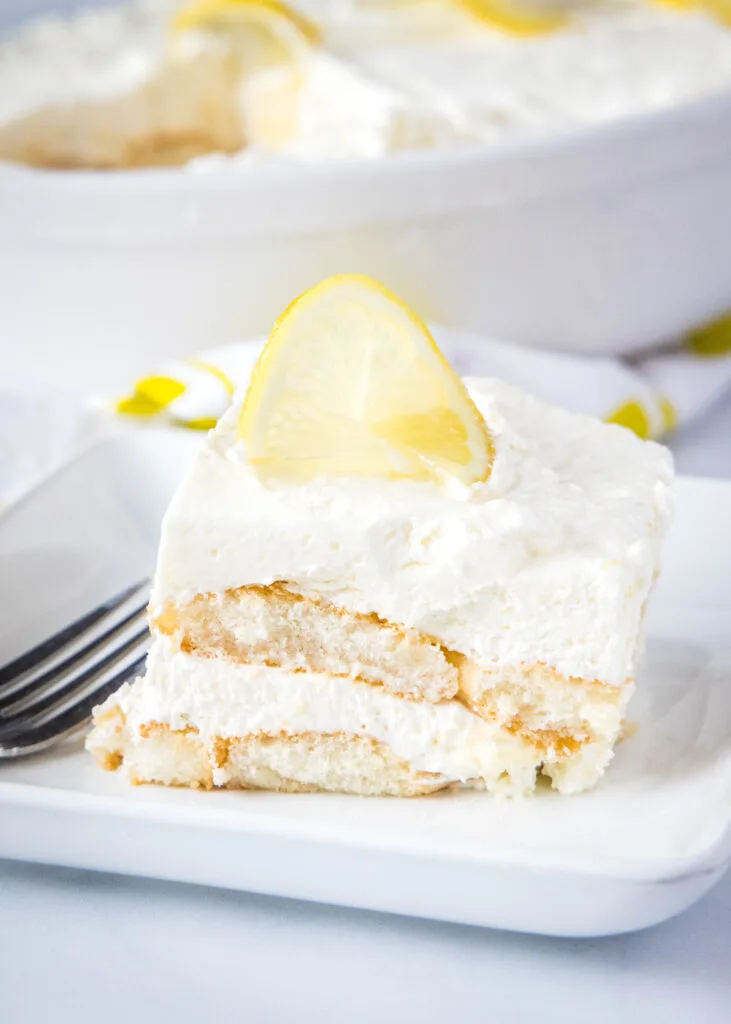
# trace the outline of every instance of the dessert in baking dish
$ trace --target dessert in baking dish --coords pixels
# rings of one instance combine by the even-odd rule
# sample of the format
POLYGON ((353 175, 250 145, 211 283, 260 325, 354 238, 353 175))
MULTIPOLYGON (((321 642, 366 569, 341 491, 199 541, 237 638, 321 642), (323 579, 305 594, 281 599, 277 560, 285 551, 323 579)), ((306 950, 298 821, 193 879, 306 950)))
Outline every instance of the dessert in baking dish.
POLYGON ((194 0, 188 7, 173 0, 133 0, 117 7, 86 11, 66 21, 48 18, 28 25, 0 42, 0 158, 41 167, 106 169, 166 165, 246 167, 254 160, 273 157, 312 160, 381 157, 391 152, 525 138, 659 109, 724 89, 731 85, 731 32, 722 21, 723 5, 716 0, 690 5, 662 0, 356 0, 340 4, 303 0, 288 7, 279 0, 194 0))

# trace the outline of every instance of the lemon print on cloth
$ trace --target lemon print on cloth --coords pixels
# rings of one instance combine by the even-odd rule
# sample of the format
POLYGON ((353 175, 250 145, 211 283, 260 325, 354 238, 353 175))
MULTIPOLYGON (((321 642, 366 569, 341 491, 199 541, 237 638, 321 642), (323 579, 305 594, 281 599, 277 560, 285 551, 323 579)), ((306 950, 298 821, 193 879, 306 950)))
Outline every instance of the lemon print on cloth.
POLYGON ((141 419, 164 419, 172 424, 198 430, 211 430, 229 404, 234 391, 234 385, 225 373, 216 366, 201 360, 191 359, 175 364, 170 370, 170 375, 156 375, 143 378, 136 382, 133 393, 117 402, 114 409, 120 416, 141 419))
POLYGON ((279 318, 255 367, 239 418, 238 437, 244 441, 249 460, 264 472, 291 479, 308 479, 320 473, 438 481, 451 476, 467 486, 488 479, 493 461, 493 443, 482 417, 462 382, 444 358, 424 323, 402 301, 377 282, 363 275, 342 275, 328 279, 296 299, 279 318))
POLYGON ((119 414, 143 417, 156 415, 169 406, 178 397, 185 392, 185 384, 171 377, 159 376, 150 376, 141 380, 136 384, 134 393, 130 396, 121 400, 117 403, 116 410, 119 414))
POLYGON ((677 425, 677 414, 673 403, 665 396, 646 396, 644 399, 632 398, 620 404, 608 415, 604 417, 606 422, 617 424, 631 430, 643 440, 655 440, 674 430, 677 425))
POLYGON ((719 357, 731 354, 731 314, 691 331, 686 337, 686 346, 694 354, 701 357, 719 357))

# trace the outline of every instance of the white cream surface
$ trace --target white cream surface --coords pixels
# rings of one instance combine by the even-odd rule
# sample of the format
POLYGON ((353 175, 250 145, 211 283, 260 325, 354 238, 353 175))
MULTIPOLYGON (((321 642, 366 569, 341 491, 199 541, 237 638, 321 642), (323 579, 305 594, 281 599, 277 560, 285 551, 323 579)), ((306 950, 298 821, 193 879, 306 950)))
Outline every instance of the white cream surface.
POLYGON ((460 137, 490 143, 539 136, 671 107, 731 87, 731 30, 701 11, 678 11, 653 0, 582 0, 562 7, 574 9, 568 24, 557 32, 523 38, 485 28, 473 33, 457 32, 451 21, 438 37, 422 33, 417 46, 384 37, 374 46, 353 48, 353 59, 362 71, 384 85, 403 90, 411 99, 441 112, 460 137))
POLYGON ((451 118, 427 97, 414 96, 399 84, 393 84, 366 73, 353 61, 324 52, 312 55, 307 66, 296 101, 298 112, 295 134, 282 146, 282 154, 305 160, 325 160, 352 157, 371 159, 382 157, 389 153, 411 149, 436 148, 470 136, 463 134, 451 118))
POLYGON ((174 0, 135 0, 129 3, 102 8, 83 10, 68 18, 50 16, 31 21, 0 39, 0 124, 48 106, 67 105, 83 101, 100 102, 133 92, 152 78, 160 68, 164 59, 168 20, 175 6, 174 0))
POLYGON ((665 447, 642 441, 626 429, 557 409, 495 379, 467 380, 467 385, 493 436, 497 455, 489 481, 469 488, 380 479, 321 477, 304 484, 264 481, 251 466, 234 432, 243 395, 239 395, 191 466, 165 517, 152 605, 187 602, 200 592, 219 593, 237 586, 285 581, 292 590, 318 595, 347 610, 370 613, 430 635, 487 668, 543 663, 565 675, 620 685, 633 676, 643 609, 659 565, 661 544, 669 522, 672 500, 672 460, 665 447))
POLYGON ((397 756, 409 762, 417 770, 438 774, 449 781, 496 780, 504 770, 511 770, 513 784, 526 791, 532 790, 539 756, 528 743, 473 714, 456 701, 439 704, 405 700, 366 683, 308 673, 288 673, 276 668, 237 664, 223 659, 203 659, 172 651, 165 639, 159 638, 150 653, 145 677, 124 686, 109 701, 122 709, 134 743, 140 727, 153 720, 179 730, 193 725, 203 741, 261 733, 294 735, 309 732, 367 736, 388 745, 397 756))
MULTIPOLYGON (((540 135, 668 107, 731 87, 731 30, 701 11, 678 11, 649 0, 576 0, 568 26, 557 32, 531 37, 516 37, 483 25, 456 6, 437 0, 406 3, 359 0, 341 4, 320 0, 300 0, 294 3, 321 26, 325 44, 305 66, 293 132, 268 155, 305 159, 378 158, 404 148, 444 147, 460 141, 489 142, 540 135)), ((0 41, 0 125, 41 108, 84 101, 100 102, 132 92, 159 73, 173 45, 167 23, 181 0, 133 0, 120 6, 83 11, 68 19, 46 18, 30 23, 0 41)), ((233 168, 249 167, 256 145, 225 162, 233 168)), ((188 40, 193 58, 201 39, 192 35, 188 40)), ((180 37, 174 44, 178 56, 186 50, 180 37)), ((202 160, 195 167, 218 166, 219 161, 202 160)))

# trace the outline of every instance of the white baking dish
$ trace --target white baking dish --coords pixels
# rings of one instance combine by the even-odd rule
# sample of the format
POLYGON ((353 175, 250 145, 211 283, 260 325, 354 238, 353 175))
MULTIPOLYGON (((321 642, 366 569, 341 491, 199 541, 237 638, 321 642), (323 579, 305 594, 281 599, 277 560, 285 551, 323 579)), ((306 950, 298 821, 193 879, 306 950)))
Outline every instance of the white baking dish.
POLYGON ((429 318, 539 346, 594 353, 639 351, 731 306, 731 92, 671 110, 542 141, 468 150, 412 153, 375 162, 216 169, 203 173, 163 170, 109 173, 47 172, 0 166, 0 290, 3 383, 86 388, 110 385, 172 353, 186 353, 214 340, 264 332, 294 295, 332 272, 361 271, 382 279, 429 318))

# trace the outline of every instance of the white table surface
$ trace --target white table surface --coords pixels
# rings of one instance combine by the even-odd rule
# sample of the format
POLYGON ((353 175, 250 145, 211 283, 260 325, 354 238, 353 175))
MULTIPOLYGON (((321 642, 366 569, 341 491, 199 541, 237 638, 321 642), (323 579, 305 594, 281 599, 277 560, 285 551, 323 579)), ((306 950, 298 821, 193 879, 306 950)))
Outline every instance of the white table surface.
MULTIPOLYGON (((208 889, 0 861, 0 1023, 5 1024, 76 1021, 109 1024, 175 1020, 175 1024, 245 1022, 440 1022, 453 1020, 510 1024, 539 1020, 548 1024, 603 1024, 618 1018, 652 1024, 727 1024, 731 1019, 731 872, 701 903, 676 919, 642 933, 596 940, 557 940, 420 921, 208 889)), ((731 477, 731 400, 674 440, 678 469, 684 473, 731 477)))

